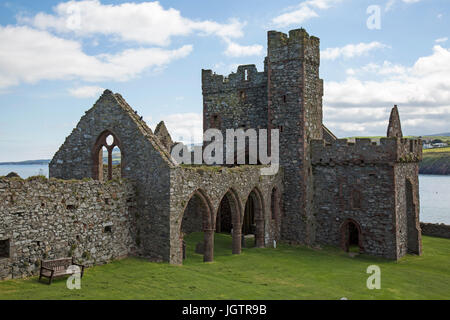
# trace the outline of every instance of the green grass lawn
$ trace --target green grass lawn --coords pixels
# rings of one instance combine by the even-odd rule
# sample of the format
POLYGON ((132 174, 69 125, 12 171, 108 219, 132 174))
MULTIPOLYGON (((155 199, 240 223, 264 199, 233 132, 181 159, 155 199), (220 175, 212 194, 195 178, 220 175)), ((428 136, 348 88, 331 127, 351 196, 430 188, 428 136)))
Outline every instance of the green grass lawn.
POLYGON ((264 249, 248 248, 240 255, 231 255, 231 239, 230 235, 216 234, 215 245, 215 262, 203 264, 201 255, 194 253, 195 244, 202 239, 202 234, 193 234, 188 237, 187 259, 183 266, 175 266, 164 263, 152 263, 138 258, 130 258, 87 269, 80 290, 67 290, 65 279, 55 280, 51 286, 38 282, 36 277, 25 279, 4 281, 0 282, 0 299, 339 299, 343 297, 350 299, 450 299, 450 240, 423 236, 423 256, 409 255, 397 262, 360 255, 351 258, 348 254, 337 248, 328 247, 321 249, 315 249, 299 246, 280 245, 275 249, 268 248, 264 249), (367 267, 374 264, 381 268, 381 290, 370 290, 366 288, 367 267))

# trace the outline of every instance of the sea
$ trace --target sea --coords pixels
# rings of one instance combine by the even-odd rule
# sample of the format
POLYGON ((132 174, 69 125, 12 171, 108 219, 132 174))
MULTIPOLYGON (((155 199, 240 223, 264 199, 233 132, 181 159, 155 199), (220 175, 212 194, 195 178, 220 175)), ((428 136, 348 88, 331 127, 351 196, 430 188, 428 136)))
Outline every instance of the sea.
MULTIPOLYGON (((439 223, 450 225, 450 175, 419 175, 420 203, 420 222, 439 223)), ((48 177, 48 165, 0 165, 0 176, 4 176, 13 171, 19 174, 23 179, 34 175, 44 175, 48 177)))

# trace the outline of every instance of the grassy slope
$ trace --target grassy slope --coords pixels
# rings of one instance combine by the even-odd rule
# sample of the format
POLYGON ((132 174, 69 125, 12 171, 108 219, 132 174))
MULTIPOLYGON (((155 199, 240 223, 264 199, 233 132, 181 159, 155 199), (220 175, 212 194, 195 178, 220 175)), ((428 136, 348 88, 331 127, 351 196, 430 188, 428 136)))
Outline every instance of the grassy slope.
POLYGON ((201 234, 192 234, 188 241, 188 258, 183 266, 174 266, 164 263, 152 263, 134 258, 129 258, 102 266, 89 268, 82 280, 82 289, 70 291, 65 286, 65 279, 56 280, 51 286, 37 282, 37 278, 21 280, 12 280, 0 282, 0 299, 339 299, 344 296, 350 299, 450 299, 450 240, 430 237, 423 237, 424 256, 408 256, 397 262, 360 255, 354 258, 336 248, 328 247, 320 250, 282 245, 275 249, 245 249, 241 255, 230 255, 231 237, 220 234, 216 235, 215 263, 202 263, 202 256, 193 252, 195 243, 203 238, 201 234), (366 285, 367 276, 366 268, 373 263, 381 267, 381 290, 367 290, 366 285))
POLYGON ((441 174, 450 175, 450 147, 445 147, 447 148, 443 148, 427 149, 423 150, 423 159, 420 164, 420 173, 431 174, 441 174))

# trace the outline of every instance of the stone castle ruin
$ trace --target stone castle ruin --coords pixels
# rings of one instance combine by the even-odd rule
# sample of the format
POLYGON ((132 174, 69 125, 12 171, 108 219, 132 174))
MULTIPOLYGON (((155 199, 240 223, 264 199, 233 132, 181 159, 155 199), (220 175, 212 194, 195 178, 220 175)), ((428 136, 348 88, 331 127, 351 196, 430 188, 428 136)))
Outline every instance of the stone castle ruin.
POLYGON ((42 259, 72 256, 88 265, 99 264, 130 255, 177 264, 183 263, 183 237, 192 232, 204 232, 201 248, 205 261, 212 261, 214 256, 214 233, 219 232, 232 233, 232 254, 241 253, 244 236, 253 235, 255 247, 272 247, 276 240, 294 244, 338 246, 347 251, 354 245, 362 253, 398 260, 407 253, 421 254, 421 231, 419 223, 418 163, 421 159, 421 141, 403 139, 397 106, 393 108, 386 137, 377 142, 369 139, 357 139, 353 142, 336 138, 322 123, 323 80, 319 78, 320 51, 318 38, 309 35, 302 28, 285 33, 268 31, 268 53, 264 63, 264 71, 258 72, 254 65, 239 66, 236 72, 224 77, 207 70, 202 70, 203 112, 203 129, 277 129, 280 137, 280 170, 275 175, 260 175, 261 164, 232 165, 180 165, 170 156, 174 143, 162 121, 153 132, 120 95, 107 90, 85 114, 54 156, 49 166, 50 178, 0 178, 0 278, 14 278, 35 274, 42 259), (113 167, 112 150, 117 147, 121 150, 121 166, 113 167), (109 162, 103 164, 104 148, 109 162))

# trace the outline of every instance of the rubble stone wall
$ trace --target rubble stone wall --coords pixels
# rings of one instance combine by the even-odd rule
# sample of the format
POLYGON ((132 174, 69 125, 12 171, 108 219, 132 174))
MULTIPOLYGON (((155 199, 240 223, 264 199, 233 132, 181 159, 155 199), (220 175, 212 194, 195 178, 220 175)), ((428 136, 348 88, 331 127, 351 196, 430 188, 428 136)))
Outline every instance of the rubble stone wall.
POLYGON ((425 223, 420 223, 420 224, 423 236, 424 235, 437 237, 448 238, 450 239, 450 225, 441 224, 425 223))
POLYGON ((79 181, 36 178, 24 180, 17 178, 1 178, 0 183, 0 242, 8 245, 9 257, 0 257, 0 279, 19 278, 37 274, 39 270, 41 260, 75 256, 76 261, 88 265, 101 264, 136 253, 136 244, 133 236, 135 227, 134 222, 135 190, 133 184, 124 180, 111 181, 104 183, 92 180, 79 181))
POLYGON ((336 246, 342 246, 342 229, 344 222, 350 219, 359 224, 361 231, 362 249, 364 253, 393 259, 397 259, 396 240, 395 214, 394 167, 387 165, 314 165, 314 187, 315 217, 317 222, 316 241, 321 244, 326 244, 336 246))

